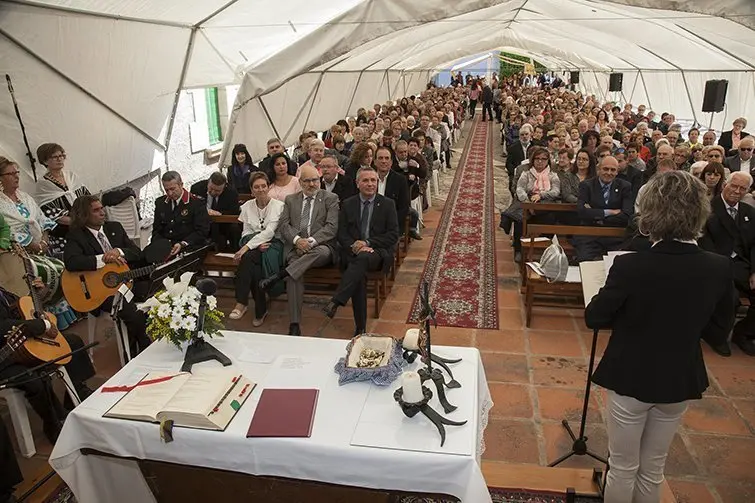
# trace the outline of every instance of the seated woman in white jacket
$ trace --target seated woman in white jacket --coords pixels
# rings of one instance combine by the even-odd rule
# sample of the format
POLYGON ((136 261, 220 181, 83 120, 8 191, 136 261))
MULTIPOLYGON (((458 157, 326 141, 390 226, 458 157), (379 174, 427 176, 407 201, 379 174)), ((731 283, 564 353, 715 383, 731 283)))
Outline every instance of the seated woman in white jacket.
POLYGON ((235 280, 236 305, 228 318, 235 320, 242 318, 247 310, 250 290, 255 304, 255 316, 252 324, 256 327, 262 325, 267 314, 267 308, 265 292, 259 289, 258 282, 263 279, 262 260, 263 254, 268 251, 275 234, 281 214, 284 208, 284 203, 269 196, 269 179, 263 172, 254 172, 250 178, 251 194, 255 197, 242 205, 238 220, 243 223, 243 228, 241 242, 244 243, 234 257, 234 263, 238 264, 235 280))

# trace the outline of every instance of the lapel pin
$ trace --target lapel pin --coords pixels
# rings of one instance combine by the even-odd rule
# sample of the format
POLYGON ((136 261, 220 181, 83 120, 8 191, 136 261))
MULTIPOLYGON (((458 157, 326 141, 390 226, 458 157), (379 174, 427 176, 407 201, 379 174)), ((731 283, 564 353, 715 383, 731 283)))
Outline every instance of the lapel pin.
POLYGON ((744 218, 745 222, 749 222, 749 218, 748 216, 744 216, 744 218))

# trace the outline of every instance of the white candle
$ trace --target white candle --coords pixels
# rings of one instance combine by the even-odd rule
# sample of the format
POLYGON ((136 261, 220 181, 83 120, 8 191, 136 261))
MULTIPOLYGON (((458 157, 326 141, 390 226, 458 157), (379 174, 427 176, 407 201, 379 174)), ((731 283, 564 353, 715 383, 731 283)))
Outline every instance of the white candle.
POLYGON ((403 342, 403 347, 408 350, 418 350, 419 330, 418 328, 407 329, 403 342))
POLYGON ((404 372, 402 376, 403 398, 404 402, 409 403, 418 403, 424 399, 421 380, 419 374, 416 372, 404 372))

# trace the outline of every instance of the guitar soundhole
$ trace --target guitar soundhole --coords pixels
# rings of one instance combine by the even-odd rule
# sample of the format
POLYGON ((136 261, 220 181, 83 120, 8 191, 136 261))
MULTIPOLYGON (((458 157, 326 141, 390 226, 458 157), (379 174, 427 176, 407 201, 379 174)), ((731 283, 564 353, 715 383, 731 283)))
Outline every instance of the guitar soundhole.
POLYGON ((119 273, 109 272, 103 276, 103 282, 106 287, 111 288, 115 288, 119 286, 120 282, 119 273))

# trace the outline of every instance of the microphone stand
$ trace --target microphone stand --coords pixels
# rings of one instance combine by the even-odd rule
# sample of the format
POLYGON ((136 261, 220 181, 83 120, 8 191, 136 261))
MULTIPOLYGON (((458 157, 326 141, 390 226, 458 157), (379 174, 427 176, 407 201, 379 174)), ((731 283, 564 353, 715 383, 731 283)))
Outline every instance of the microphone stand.
POLYGON ((30 162, 32 174, 35 182, 37 182, 36 165, 36 160, 33 155, 30 148, 27 136, 15 95, 10 75, 6 73, 6 79, 10 95, 13 103, 16 116, 18 120, 27 152, 27 156, 30 162))
POLYGON ((196 287, 202 294, 200 300, 197 321, 191 342, 187 348, 183 364, 181 368, 181 372, 191 372, 192 366, 206 361, 215 360, 219 362, 224 366, 228 366, 232 364, 231 360, 220 351, 205 340, 202 335, 204 329, 205 315, 208 307, 207 296, 215 293, 217 286, 213 280, 206 278, 198 281, 196 287))

